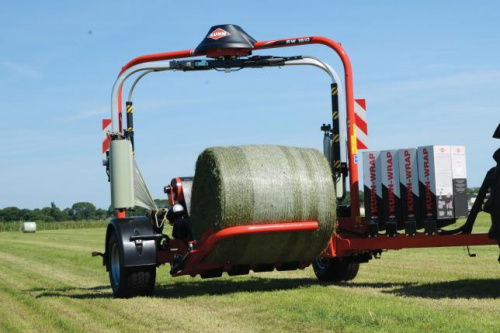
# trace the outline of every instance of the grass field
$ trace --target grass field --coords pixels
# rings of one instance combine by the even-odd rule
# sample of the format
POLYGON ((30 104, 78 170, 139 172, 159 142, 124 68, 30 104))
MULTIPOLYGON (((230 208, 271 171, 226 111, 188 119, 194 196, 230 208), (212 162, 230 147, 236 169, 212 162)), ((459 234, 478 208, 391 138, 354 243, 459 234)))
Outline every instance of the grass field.
MULTIPOLYGON (((358 276, 353 282, 336 285, 318 284, 311 268, 302 271, 262 273, 235 278, 226 277, 210 280, 183 277, 173 279, 168 276, 168 267, 159 268, 155 298, 112 299, 107 275, 99 259, 89 257, 92 250, 103 250, 104 229, 86 229, 43 231, 32 234, 0 232, 0 332, 32 331, 97 332, 107 331, 160 330, 171 332, 415 332, 500 332, 500 269, 497 259, 499 250, 496 246, 474 247, 477 258, 469 258, 464 248, 406 250, 384 253, 381 259, 362 265, 358 276)), ((483 216, 480 231, 487 231, 487 216, 483 216)))

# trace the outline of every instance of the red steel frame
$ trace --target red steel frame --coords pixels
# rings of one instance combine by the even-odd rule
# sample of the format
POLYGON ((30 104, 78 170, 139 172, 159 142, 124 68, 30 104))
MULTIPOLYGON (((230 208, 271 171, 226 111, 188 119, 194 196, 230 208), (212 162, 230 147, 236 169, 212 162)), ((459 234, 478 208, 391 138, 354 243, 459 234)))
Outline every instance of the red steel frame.
MULTIPOLYGON (((173 262, 175 253, 184 256, 184 267, 173 276, 188 275, 195 276, 208 270, 220 268, 224 271, 230 271, 233 265, 227 264, 222 266, 216 263, 204 262, 204 258, 214 249, 217 243, 225 239, 231 238, 243 235, 290 232, 308 232, 317 231, 319 226, 317 221, 307 221, 303 222, 293 222, 274 224, 266 224, 237 226, 228 228, 215 232, 212 230, 207 230, 201 238, 196 242, 192 242, 193 248, 190 252, 183 241, 171 240, 170 249, 157 252, 157 263, 173 262)), ((308 266, 311 262, 299 262, 297 268, 303 268, 308 266)), ((274 264, 278 269, 282 263, 276 263, 274 264)), ((254 268, 250 265, 249 268, 254 268)))
MULTIPOLYGON (((366 227, 365 221, 360 215, 357 154, 357 145, 355 129, 354 99, 353 86, 353 74, 350 59, 339 43, 327 38, 319 36, 302 37, 255 42, 253 51, 293 46, 317 44, 325 45, 335 51, 340 58, 344 67, 346 103, 347 112, 347 131, 350 196, 351 202, 350 217, 341 217, 338 221, 338 227, 349 232, 348 234, 340 233, 332 237, 329 247, 325 251, 324 255, 331 257, 353 256, 362 252, 369 252, 392 249, 480 245, 493 245, 497 242, 488 238, 486 234, 454 235, 441 235, 427 236, 420 234, 414 237, 408 237, 402 234, 392 238, 383 236, 372 238, 362 236, 366 227)), ((210 251, 218 240, 242 234, 287 231, 291 228, 295 231, 306 231, 311 230, 312 223, 316 223, 317 229, 317 222, 304 222, 300 223, 290 223, 274 224, 272 229, 260 226, 252 226, 229 228, 206 236, 198 242, 205 245, 204 247, 189 253, 192 258, 189 272, 195 274, 201 271, 212 268, 209 264, 202 263, 201 259, 210 251)), ((152 54, 138 57, 132 60, 123 67, 121 73, 133 66, 147 62, 178 59, 207 55, 206 53, 197 53, 194 49, 181 51, 152 54)), ((119 119, 120 131, 122 131, 122 87, 120 87, 119 100, 119 119)), ((171 261, 172 253, 159 253, 159 262, 171 261)), ((125 212, 117 212, 117 218, 125 218, 125 212)), ((234 55, 239 55, 238 50, 234 50, 234 55)), ((184 253, 188 249, 182 249, 184 253)), ((185 269, 182 274, 186 274, 185 269)))
MULTIPOLYGON (((355 225, 361 226, 359 199, 358 179, 357 148, 354 121, 355 121, 354 108, 353 77, 351 64, 346 52, 343 49, 340 44, 328 38, 317 36, 311 37, 303 37, 283 39, 268 41, 259 41, 254 44, 254 50, 268 49, 275 48, 314 44, 322 44, 327 46, 334 50, 340 57, 344 67, 346 98, 348 139, 349 153, 349 173, 351 205, 351 215, 355 225)), ((123 67, 121 73, 133 66, 147 62, 177 59, 206 55, 205 53, 196 53, 195 50, 185 50, 182 51, 152 54, 138 57, 132 60, 123 67)), ((120 119, 120 131, 122 127, 121 115, 122 113, 122 104, 120 99, 119 107, 120 119)))

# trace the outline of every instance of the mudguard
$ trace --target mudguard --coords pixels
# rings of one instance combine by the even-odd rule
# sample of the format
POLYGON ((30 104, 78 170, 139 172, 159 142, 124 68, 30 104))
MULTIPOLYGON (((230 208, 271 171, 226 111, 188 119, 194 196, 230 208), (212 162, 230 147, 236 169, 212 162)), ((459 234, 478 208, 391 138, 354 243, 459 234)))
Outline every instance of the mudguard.
POLYGON ((120 255, 123 267, 132 267, 156 265, 157 263, 157 245, 155 240, 143 240, 140 242, 130 241, 130 236, 147 235, 151 235, 155 234, 153 227, 146 217, 127 217, 129 218, 112 219, 108 225, 106 235, 106 249, 108 249, 108 245, 111 234, 113 231, 117 234, 120 245, 120 255))

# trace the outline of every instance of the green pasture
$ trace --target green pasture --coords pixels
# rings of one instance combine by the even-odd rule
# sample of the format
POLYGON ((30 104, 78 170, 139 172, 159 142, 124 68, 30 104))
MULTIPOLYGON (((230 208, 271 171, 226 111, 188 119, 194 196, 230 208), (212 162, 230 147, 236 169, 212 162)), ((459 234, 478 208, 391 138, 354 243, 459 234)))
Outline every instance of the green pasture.
MULTIPOLYGON (((88 229, 46 230, 31 234, 16 232, 0 232, 0 332, 86 332, 163 330, 169 332, 500 332, 500 267, 497 261, 499 251, 497 246, 474 247, 470 250, 478 255, 470 259, 465 248, 438 248, 395 251, 384 253, 381 259, 362 265, 358 277, 352 282, 335 285, 322 284, 317 281, 311 268, 289 272, 258 273, 236 278, 227 277, 205 280, 187 277, 171 278, 168 273, 169 267, 159 267, 155 298, 142 297, 128 300, 113 299, 107 276, 100 259, 90 257, 91 250, 103 251, 104 228, 88 229)), ((488 227, 488 215, 482 215, 477 231, 486 232, 488 227)))

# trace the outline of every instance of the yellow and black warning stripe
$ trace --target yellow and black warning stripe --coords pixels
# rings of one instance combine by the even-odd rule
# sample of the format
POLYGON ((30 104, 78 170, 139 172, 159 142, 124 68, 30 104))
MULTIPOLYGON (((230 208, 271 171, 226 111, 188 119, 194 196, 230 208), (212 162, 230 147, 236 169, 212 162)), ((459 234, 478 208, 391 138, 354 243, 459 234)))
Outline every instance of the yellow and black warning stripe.
POLYGON ((127 102, 126 105, 126 112, 129 113, 133 113, 133 106, 131 102, 127 102))

